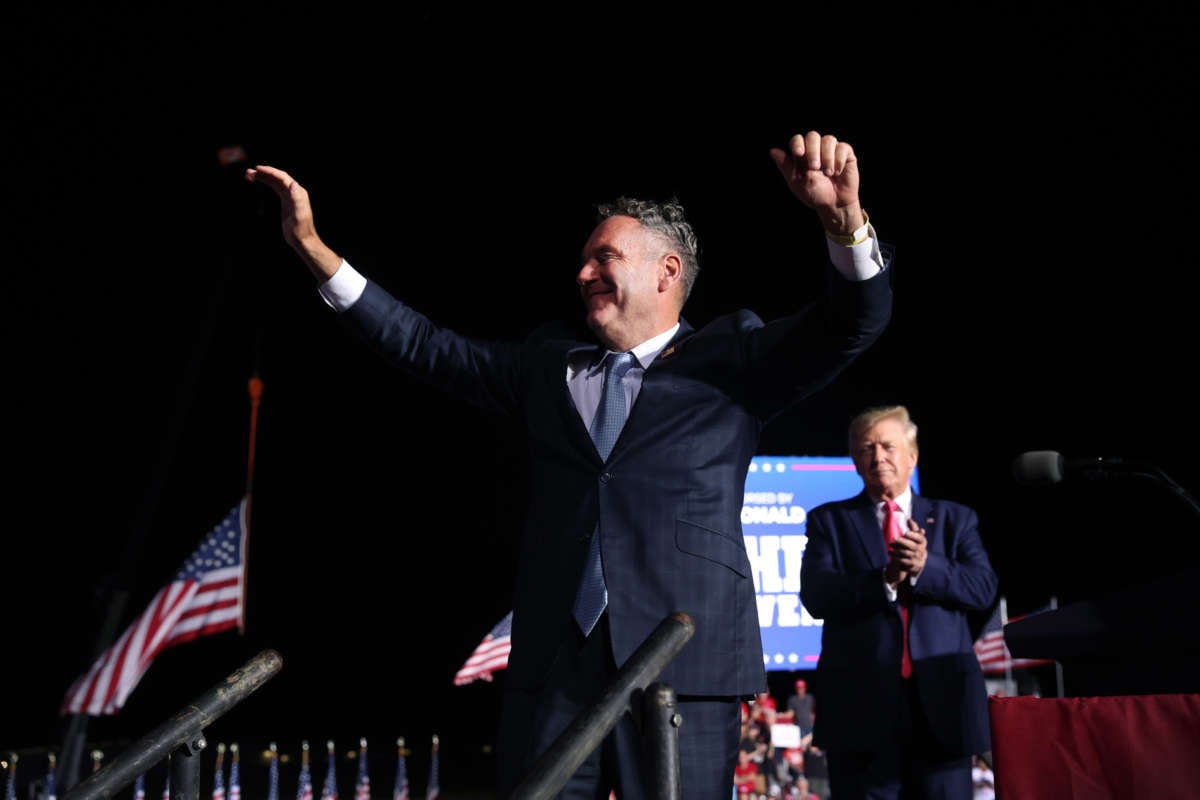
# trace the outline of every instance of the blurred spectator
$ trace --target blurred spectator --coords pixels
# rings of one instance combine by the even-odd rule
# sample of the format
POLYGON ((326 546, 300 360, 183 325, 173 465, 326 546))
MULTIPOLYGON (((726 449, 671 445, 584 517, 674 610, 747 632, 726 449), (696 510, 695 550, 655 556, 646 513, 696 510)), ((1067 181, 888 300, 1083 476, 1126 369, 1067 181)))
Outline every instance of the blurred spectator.
POLYGON ((786 703, 786 710, 780 714, 781 719, 785 719, 800 727, 802 736, 812 734, 815 711, 815 697, 807 692, 807 682, 803 679, 796 679, 794 686, 794 694, 789 697, 786 703))
POLYGON ((993 772, 986 760, 975 754, 972 758, 972 770, 973 800, 995 800, 996 796, 995 789, 995 778, 993 772))
POLYGON ((821 800, 828 800, 830 796, 830 791, 825 752, 820 748, 809 743, 804 752, 804 774, 808 782, 810 790, 821 800))

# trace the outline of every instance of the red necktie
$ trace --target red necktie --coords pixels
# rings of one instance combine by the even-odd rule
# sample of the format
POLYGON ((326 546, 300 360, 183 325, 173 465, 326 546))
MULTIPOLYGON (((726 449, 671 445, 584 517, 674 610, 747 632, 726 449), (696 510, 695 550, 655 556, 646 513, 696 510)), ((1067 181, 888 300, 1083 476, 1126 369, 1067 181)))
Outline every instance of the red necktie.
MULTIPOLYGON (((902 677, 907 678, 911 675, 912 670, 908 639, 909 611, 905 580, 897 588, 899 597, 903 631, 903 650, 901 670, 902 677)), ((903 536, 900 509, 896 501, 888 499, 886 503, 886 508, 883 527, 885 542, 888 545, 903 536)))

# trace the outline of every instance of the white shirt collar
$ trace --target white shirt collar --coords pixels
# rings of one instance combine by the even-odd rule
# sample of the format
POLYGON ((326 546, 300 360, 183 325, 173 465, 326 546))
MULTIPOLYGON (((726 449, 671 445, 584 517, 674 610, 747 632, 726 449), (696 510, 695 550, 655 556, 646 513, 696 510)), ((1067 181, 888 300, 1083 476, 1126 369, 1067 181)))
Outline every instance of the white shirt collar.
MULTIPOLYGON (((911 518, 912 514, 913 493, 910 485, 898 496, 894 498, 895 501, 900 508, 902 513, 905 518, 911 518)), ((876 509, 882 513, 883 505, 883 501, 880 500, 876 502, 876 509)))
MULTIPOLYGON (((630 350, 637 360, 637 365, 644 369, 648 367, 674 336, 680 327, 678 322, 669 329, 635 346, 630 350)), ((592 367, 597 368, 603 364, 608 355, 616 351, 606 350, 600 358, 592 367)))

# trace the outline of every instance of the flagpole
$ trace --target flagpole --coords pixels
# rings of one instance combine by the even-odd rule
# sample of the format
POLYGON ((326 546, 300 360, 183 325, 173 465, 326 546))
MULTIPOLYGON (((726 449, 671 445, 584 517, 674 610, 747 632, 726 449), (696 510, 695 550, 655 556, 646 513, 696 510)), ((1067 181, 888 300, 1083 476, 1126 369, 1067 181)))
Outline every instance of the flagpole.
MULTIPOLYGON (((250 522, 251 518, 252 492, 255 462, 258 414, 263 390, 263 381, 259 378, 256 367, 248 382, 248 393, 250 401, 250 414, 246 480, 245 487, 244 527, 245 531, 244 544, 245 552, 248 553, 251 530, 250 522)), ((246 603, 243 602, 238 622, 239 634, 245 634, 245 611, 246 603)), ((244 588, 248 586, 248 558, 242 558, 242 580, 244 588)))
MULTIPOLYGON (((1061 661, 1055 659, 1056 691, 1056 697, 1061 698, 1065 697, 1064 693, 1063 670, 1061 661)), ((1057 596, 1052 595, 1050 599, 1050 610, 1057 610, 1058 606, 1057 596)))
MULTIPOLYGON (((1005 658, 1005 688, 1006 696, 1012 697, 1017 695, 1015 688, 1013 679, 1012 660, 1011 655, 1008 651, 1007 644, 1004 644, 1005 658)), ((1008 621, 1007 604, 1006 597, 1001 595, 1000 600, 1001 630, 1008 621)))
MULTIPOLYGON (((117 638, 125 609, 136 583, 137 567, 142 559, 144 548, 171 466, 174 461, 188 412, 196 395, 195 389, 223 303, 226 285, 232 277, 233 263, 227 259, 222 277, 217 283, 209 300, 205 324, 200 327, 184 377, 177 387, 174 412, 169 418, 167 434, 162 441, 158 467, 151 472, 148 485, 126 543, 116 576, 104 591, 107 596, 106 616, 99 627, 89 664, 106 651, 117 638)), ((86 742, 88 714, 72 714, 67 723, 56 782, 57 789, 65 794, 78 782, 86 742)))

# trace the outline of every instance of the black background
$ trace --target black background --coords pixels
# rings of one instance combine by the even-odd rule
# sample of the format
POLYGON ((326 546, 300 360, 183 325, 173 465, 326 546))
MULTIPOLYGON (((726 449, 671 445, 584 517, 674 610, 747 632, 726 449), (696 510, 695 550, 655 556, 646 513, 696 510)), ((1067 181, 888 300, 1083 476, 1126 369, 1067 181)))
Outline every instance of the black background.
MULTIPOLYGON (((357 267, 442 324, 476 336, 518 337, 544 320, 578 313, 572 280, 594 203, 623 194, 679 197, 701 237, 703 273, 684 315, 695 324, 740 306, 773 318, 814 293, 825 248, 815 218, 788 194, 766 151, 811 128, 851 142, 860 158, 863 200, 881 237, 897 245, 895 318, 882 339, 829 389, 766 430, 760 453, 842 455, 847 418, 867 403, 905 402, 920 426, 922 491, 974 505, 1012 613, 1105 593, 1192 562, 1196 524, 1190 506, 1159 483, 1113 480, 1030 489, 1011 480, 1011 459, 1033 448, 1149 462, 1190 492, 1200 484, 1193 427, 1196 30, 1181 8, 886 17, 804 7, 787 16, 592 8, 579 17, 427 7, 376 13, 275 7, 172 11, 14 11, 4 33, 7 274, 5 478, 9 524, 0 581, 5 617, 0 745, 19 750, 60 747, 64 726, 56 711, 69 683, 91 663, 110 585, 129 587, 129 620, 247 488, 250 411, 246 382, 257 373, 265 387, 257 428, 246 628, 163 652, 117 717, 92 719, 88 735, 115 745, 137 738, 266 647, 283 655, 280 674, 213 726, 210 740, 275 741, 294 756, 302 739, 352 748, 363 735, 390 765, 395 736, 407 736, 419 787, 431 734, 443 737, 443 785, 485 780, 498 687, 482 682, 454 688, 451 678, 487 629, 510 608, 513 546, 520 519, 520 439, 447 399, 401 379, 348 339, 279 235, 275 199, 217 161, 218 147, 241 144, 252 162, 284 167, 311 190, 322 237, 357 267)), ((771 674, 781 704, 792 675, 771 674)))

